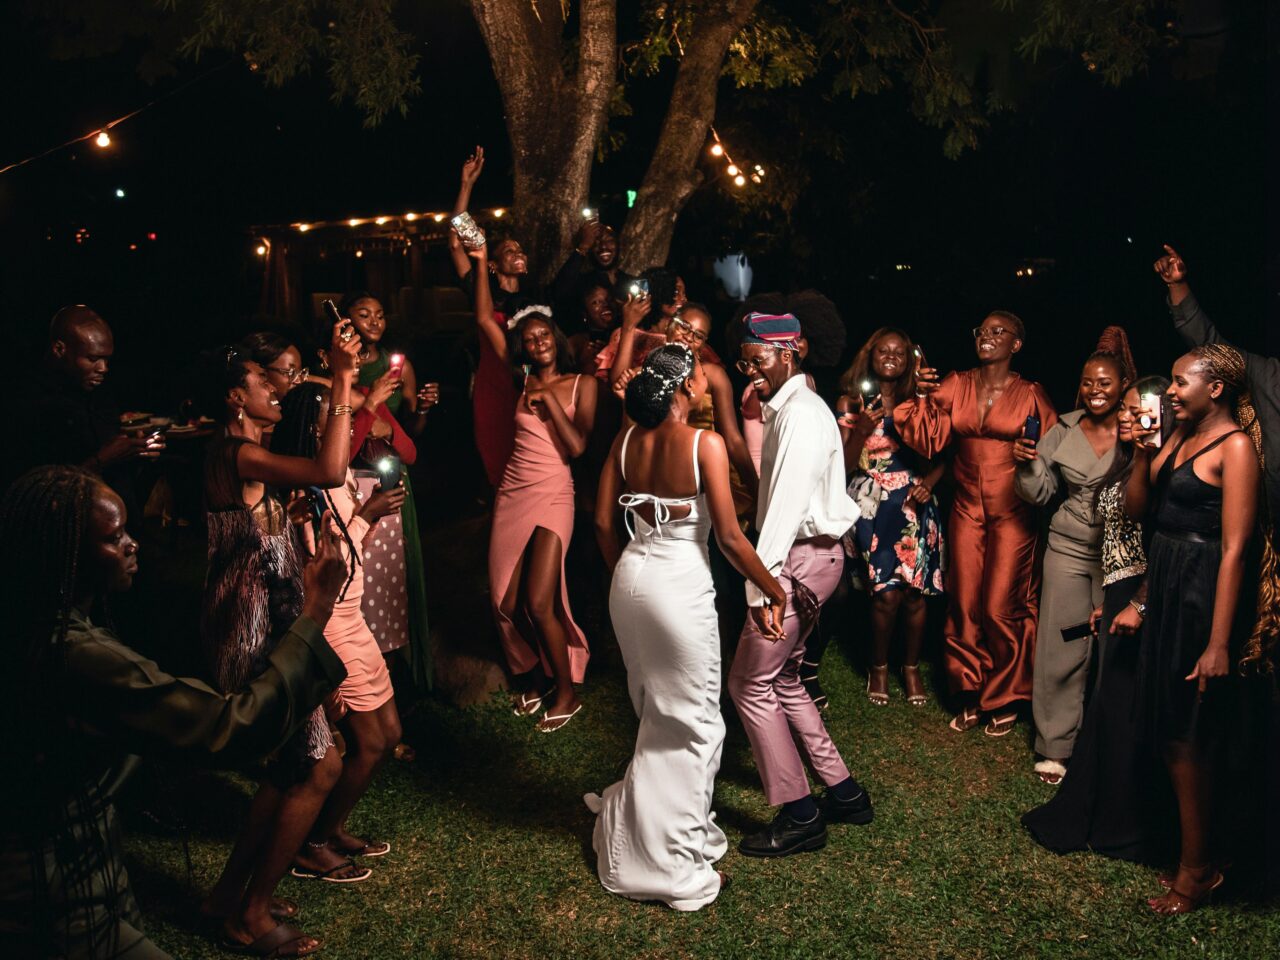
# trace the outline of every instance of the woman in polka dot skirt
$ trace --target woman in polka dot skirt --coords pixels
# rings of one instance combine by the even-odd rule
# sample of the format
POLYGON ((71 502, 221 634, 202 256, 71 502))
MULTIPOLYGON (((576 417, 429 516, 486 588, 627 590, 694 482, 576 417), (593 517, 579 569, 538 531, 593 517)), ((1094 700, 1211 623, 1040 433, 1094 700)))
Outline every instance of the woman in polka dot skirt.
MULTIPOLYGON (((317 506, 330 513, 342 537, 342 549, 349 568, 349 578, 324 632, 327 641, 343 661, 349 674, 338 688, 339 720, 346 744, 342 774, 317 818, 309 843, 316 846, 325 845, 347 856, 376 857, 390 852, 390 843, 357 837, 349 832, 345 822, 378 768, 399 742, 401 729, 390 676, 377 641, 362 613, 365 578, 365 543, 381 518, 397 513, 405 500, 405 487, 373 491, 363 502, 354 476, 349 469, 343 486, 312 494, 321 499, 317 506)), ((308 383, 290 392, 283 402, 283 417, 272 440, 273 452, 314 458, 327 416, 327 390, 308 383)), ((295 868, 295 876, 311 875, 295 868)))

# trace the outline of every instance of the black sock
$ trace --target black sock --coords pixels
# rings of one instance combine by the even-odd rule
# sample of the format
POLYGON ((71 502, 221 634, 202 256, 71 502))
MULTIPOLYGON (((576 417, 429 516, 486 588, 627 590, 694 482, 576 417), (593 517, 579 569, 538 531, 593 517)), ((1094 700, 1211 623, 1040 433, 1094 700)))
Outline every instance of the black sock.
POLYGON ((783 810, 791 819, 799 823, 809 823, 817 816, 818 810, 812 795, 796 800, 784 803, 783 810))
POLYGON ((862 788, 851 775, 843 781, 833 786, 829 787, 829 792, 838 800, 846 802, 855 798, 863 792, 862 788))

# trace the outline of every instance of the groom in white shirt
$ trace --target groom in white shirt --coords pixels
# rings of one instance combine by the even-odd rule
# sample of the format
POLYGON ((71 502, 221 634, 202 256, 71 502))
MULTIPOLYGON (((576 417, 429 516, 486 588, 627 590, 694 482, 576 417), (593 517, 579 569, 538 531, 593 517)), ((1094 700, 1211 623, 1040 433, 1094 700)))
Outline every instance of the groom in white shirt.
POLYGON ((743 629, 727 685, 748 736, 769 804, 783 806, 767 829, 742 839, 739 849, 745 856, 774 857, 822 848, 827 840, 826 824, 835 820, 870 823, 873 813, 869 796, 851 776, 798 676, 807 636, 816 624, 821 606, 834 591, 844 570, 840 539, 860 517, 857 505, 846 493, 843 450, 836 420, 822 399, 808 388, 799 364, 796 342, 802 331, 794 315, 748 314, 738 369, 749 377, 762 402, 764 436, 756 524, 760 532, 756 553, 787 592, 784 640, 770 640, 764 620, 766 598, 748 581, 746 588, 751 615, 743 629), (798 743, 828 790, 819 802, 814 801, 798 743))

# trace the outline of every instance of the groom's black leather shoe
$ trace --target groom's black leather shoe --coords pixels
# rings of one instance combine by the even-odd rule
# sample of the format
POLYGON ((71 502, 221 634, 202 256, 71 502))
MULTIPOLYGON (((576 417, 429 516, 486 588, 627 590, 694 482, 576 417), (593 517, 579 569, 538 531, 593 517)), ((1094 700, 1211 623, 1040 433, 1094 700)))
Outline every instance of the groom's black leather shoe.
POLYGON ((849 800, 841 801, 828 790, 818 803, 821 812, 826 821, 831 823, 844 822, 861 825, 869 824, 873 818, 873 809, 869 793, 864 789, 860 789, 858 793, 849 800))
POLYGON ((743 839, 739 845, 739 851, 746 856, 759 857, 781 857, 807 851, 814 851, 823 848, 827 841, 827 831, 823 815, 820 811, 811 822, 799 823, 781 811, 766 829, 743 839))

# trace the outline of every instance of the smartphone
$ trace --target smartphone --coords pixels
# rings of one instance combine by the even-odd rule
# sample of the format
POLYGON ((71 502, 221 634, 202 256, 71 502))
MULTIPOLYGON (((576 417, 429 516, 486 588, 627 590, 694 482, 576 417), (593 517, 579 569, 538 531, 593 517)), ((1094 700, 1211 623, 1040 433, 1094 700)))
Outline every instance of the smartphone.
POLYGON ((582 211, 583 220, 590 221, 598 220, 598 210, 590 207, 584 207, 582 211))
POLYGON ((323 524, 326 502, 325 492, 321 487, 312 486, 307 489, 310 502, 310 521, 315 541, 315 546, 318 550, 323 529, 323 524))
POLYGON ((1038 416, 1033 414, 1028 416, 1025 420, 1023 434, 1024 438, 1032 441, 1038 443, 1041 435, 1041 422, 1038 416))
POLYGON ((451 218, 450 222, 462 243, 466 248, 475 250, 485 246, 486 240, 483 232, 470 214, 465 211, 451 218))
POLYGON ((864 409, 871 407, 880 396, 876 382, 869 379, 863 379, 859 385, 860 393, 864 409))
POLYGON ((331 324, 340 324, 344 322, 339 312, 337 307, 331 299, 324 299, 322 302, 322 308, 329 320, 331 324))
POLYGON ((379 490, 390 490, 400 486, 402 479, 401 461, 398 457, 389 454, 380 458, 375 462, 374 467, 379 477, 379 490))
POLYGON ((1152 430, 1156 431, 1152 436, 1145 438, 1145 442, 1156 448, 1160 448, 1171 430, 1166 430, 1166 424, 1173 419, 1166 416, 1165 402, 1166 398, 1164 394, 1156 394, 1148 393, 1141 396, 1142 411, 1137 418, 1138 425, 1144 430, 1152 430))
POLYGON ((912 352, 915 359, 916 371, 928 365, 922 348, 918 345, 913 347, 912 352))
POLYGON ((636 298, 648 297, 650 292, 649 281, 643 278, 633 280, 629 287, 629 295, 636 298))
POLYGON ((390 366, 389 371, 394 379, 401 379, 405 361, 405 355, 401 353, 394 353, 390 355, 389 362, 390 366))
POLYGON ((1087 620, 1078 624, 1062 628, 1061 633, 1063 642, 1068 642, 1077 640, 1092 636, 1092 632, 1089 621, 1087 620))

